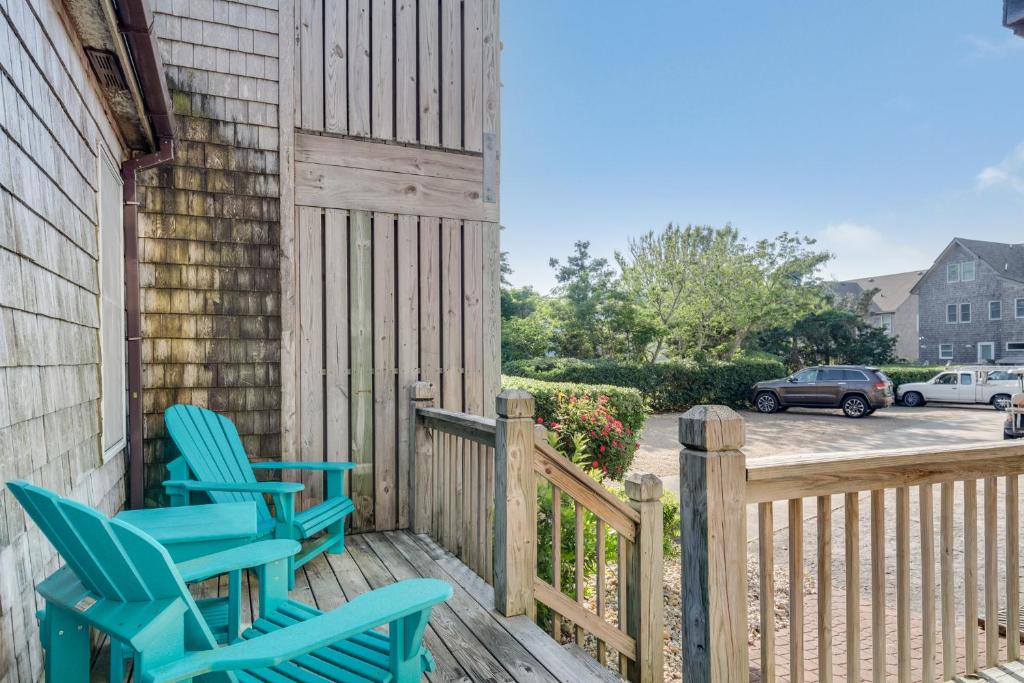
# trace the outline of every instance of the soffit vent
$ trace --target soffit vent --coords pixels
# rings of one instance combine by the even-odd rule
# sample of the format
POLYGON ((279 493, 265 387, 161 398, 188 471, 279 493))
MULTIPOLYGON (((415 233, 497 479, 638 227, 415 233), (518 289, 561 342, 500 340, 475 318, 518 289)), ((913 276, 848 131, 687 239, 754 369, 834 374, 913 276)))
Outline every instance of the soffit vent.
POLYGON ((86 52, 95 74, 103 87, 111 89, 127 90, 128 86, 116 55, 110 51, 87 48, 86 52))

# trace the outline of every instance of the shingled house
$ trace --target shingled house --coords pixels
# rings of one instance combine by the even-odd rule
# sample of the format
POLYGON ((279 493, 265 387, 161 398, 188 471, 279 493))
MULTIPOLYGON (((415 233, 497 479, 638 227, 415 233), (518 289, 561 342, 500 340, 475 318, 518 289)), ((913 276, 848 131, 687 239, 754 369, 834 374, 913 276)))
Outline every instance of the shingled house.
MULTIPOLYGON (((360 465, 351 480, 355 530, 401 529, 409 525, 410 385, 422 379, 435 382, 443 408, 492 415, 499 386, 499 49, 497 0, 349 0, 2 0, 0 15, 0 483, 22 477, 113 513, 125 506, 163 502, 163 409, 178 401, 206 406, 231 416, 253 458, 352 459, 360 465)), ((0 680, 36 681, 42 672, 33 585, 56 567, 57 557, 6 490, 0 487, 0 680)))
POLYGON ((911 291, 925 271, 912 271, 910 272, 861 278, 836 283, 835 288, 837 294, 857 302, 869 292, 873 292, 865 314, 866 320, 875 326, 882 328, 891 336, 896 337, 895 354, 900 359, 916 361, 918 357, 918 296, 911 291))
POLYGON ((1005 364, 1024 364, 1024 244, 1011 244, 956 238, 946 248, 911 291, 918 296, 920 315, 920 361, 933 364, 994 362, 1005 364))

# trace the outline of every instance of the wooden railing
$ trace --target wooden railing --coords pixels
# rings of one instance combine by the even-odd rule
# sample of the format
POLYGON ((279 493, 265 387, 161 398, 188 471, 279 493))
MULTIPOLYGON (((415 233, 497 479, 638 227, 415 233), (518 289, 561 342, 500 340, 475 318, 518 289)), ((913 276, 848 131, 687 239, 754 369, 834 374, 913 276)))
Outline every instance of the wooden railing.
POLYGON ((1024 445, 995 443, 940 449, 909 449, 880 452, 778 456, 745 461, 743 419, 727 408, 703 405, 688 412, 680 421, 683 558, 683 680, 746 681, 751 662, 763 681, 803 681, 809 669, 817 680, 929 681, 946 680, 1020 658, 1020 523, 1019 476, 1024 470, 1024 445), (748 662, 747 505, 757 506, 756 581, 748 593, 760 597, 756 630, 760 642, 748 662), (777 620, 775 599, 778 590, 784 588, 788 619, 777 620), (813 628, 806 628, 808 592, 816 594, 813 628), (784 503, 787 523, 775 525, 775 505, 784 503), (983 482, 980 536, 978 513, 978 480, 983 482), (779 569, 776 543, 786 549, 779 569), (888 586, 889 568, 893 569, 895 586, 888 586))
POLYGON ((652 475, 634 474, 626 480, 627 503, 620 500, 547 443, 543 429, 534 425, 534 400, 527 392, 506 391, 496 398, 497 419, 486 418, 434 408, 434 386, 421 382, 412 387, 414 442, 412 528, 416 533, 427 533, 495 587, 495 607, 507 616, 528 615, 536 620, 540 604, 558 642, 570 639, 605 664, 610 655, 622 674, 632 681, 662 681, 663 671, 664 609, 663 596, 661 481, 652 475), (563 539, 561 510, 571 504, 575 532, 570 543, 552 542, 545 566, 538 566, 538 535, 542 526, 551 539, 563 539), (613 604, 608 605, 609 543, 614 544, 616 586, 613 604), (593 551, 589 550, 585 535, 589 524, 595 528, 593 551), (545 516, 538 514, 540 496, 552 502, 545 516), (572 576, 571 585, 561 585, 563 570, 572 576))

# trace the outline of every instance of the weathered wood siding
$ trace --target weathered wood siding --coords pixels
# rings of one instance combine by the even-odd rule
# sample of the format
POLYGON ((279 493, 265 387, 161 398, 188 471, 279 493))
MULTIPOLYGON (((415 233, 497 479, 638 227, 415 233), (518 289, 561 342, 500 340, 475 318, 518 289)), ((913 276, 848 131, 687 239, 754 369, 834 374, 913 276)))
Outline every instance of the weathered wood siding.
POLYGON ((278 150, 278 14, 276 1, 160 0, 154 3, 155 23, 180 129, 174 162, 140 174, 140 249, 142 293, 147 502, 162 500, 161 481, 165 478, 162 410, 174 403, 195 403, 223 413, 233 418, 251 457, 279 457, 280 355, 279 163, 278 150))
MULTIPOLYGON (((499 386, 499 41, 497 0, 296 0, 291 17, 295 31, 282 30, 282 72, 294 75, 289 82, 294 107, 281 116, 291 118, 295 133, 282 132, 283 174, 292 180, 282 217, 283 280, 282 407, 283 450, 290 458, 351 460, 359 464, 348 482, 356 509, 351 521, 356 530, 405 528, 409 523, 410 428, 409 387, 420 379, 437 383, 441 407, 492 415, 499 386)), ((312 499, 319 498, 318 482, 306 483, 312 499)))
POLYGON ((40 607, 33 586, 59 566, 56 552, 34 526, 30 527, 20 506, 2 484, 12 479, 27 479, 113 514, 125 501, 125 457, 121 452, 101 463, 98 235, 98 145, 104 144, 119 163, 122 156, 120 145, 107 119, 89 68, 81 59, 75 39, 65 30, 59 3, 46 0, 6 0, 0 4, 0 680, 30 682, 42 678, 42 656, 34 613, 40 607))

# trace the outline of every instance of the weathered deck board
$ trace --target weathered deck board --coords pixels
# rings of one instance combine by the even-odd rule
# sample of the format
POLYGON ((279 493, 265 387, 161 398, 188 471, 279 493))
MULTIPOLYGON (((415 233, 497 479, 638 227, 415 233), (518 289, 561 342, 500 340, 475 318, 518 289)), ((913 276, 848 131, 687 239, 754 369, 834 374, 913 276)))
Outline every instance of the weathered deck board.
POLYGON ((974 676, 964 677, 957 677, 955 681, 973 681, 1012 682, 1016 683, 1024 680, 1024 662, 1019 660, 1011 662, 982 671, 974 676))
MULTIPOLYGON (((291 597, 324 610, 332 609, 365 592, 401 580, 419 577, 437 578, 451 583, 455 594, 449 601, 434 610, 424 638, 437 663, 437 669, 427 677, 432 682, 502 681, 519 683, 562 682, 578 681, 588 674, 578 658, 557 643, 525 616, 505 618, 493 608, 493 589, 473 571, 427 537, 406 530, 353 535, 346 538, 347 551, 340 555, 322 555, 309 563, 299 572, 291 597)), ((243 579, 243 626, 247 626, 252 614, 259 610, 256 602, 257 582, 253 574, 243 579)), ((209 581, 194 587, 194 593, 203 596, 224 595, 227 581, 209 581)), ((106 652, 102 652, 93 665, 92 681, 104 680, 107 670, 106 652)))

